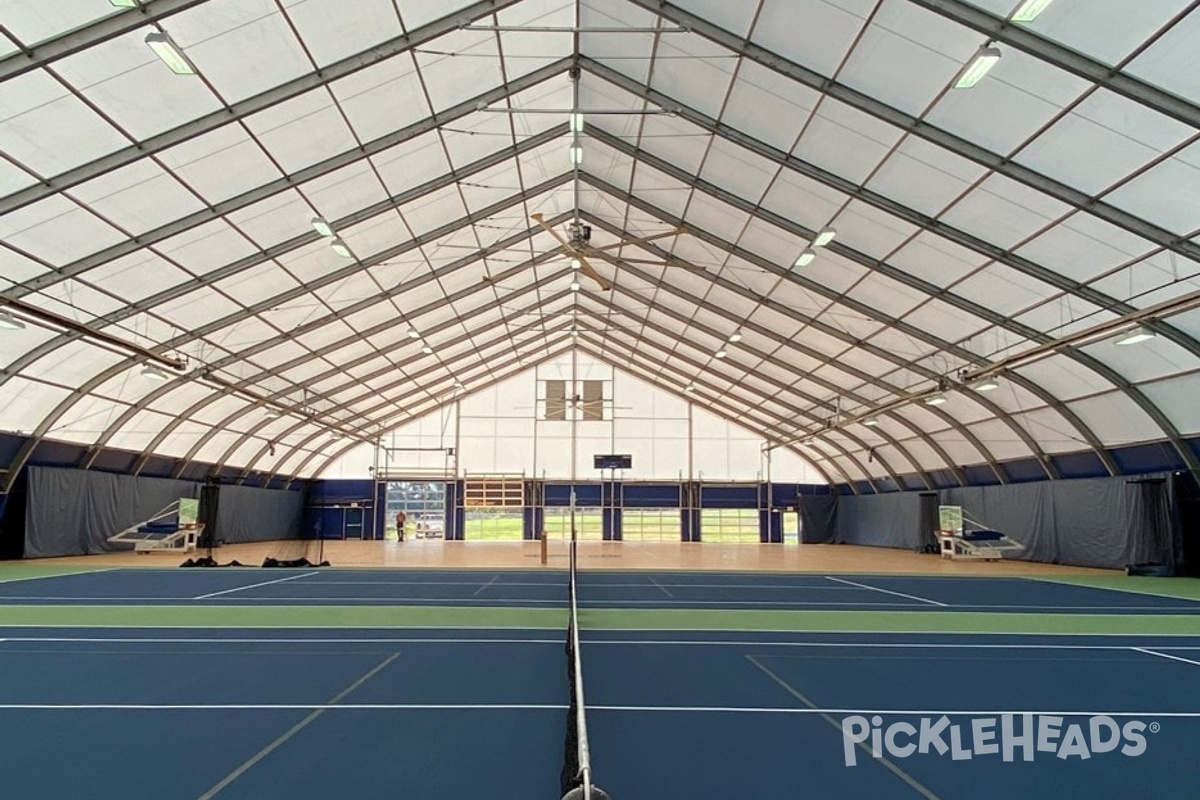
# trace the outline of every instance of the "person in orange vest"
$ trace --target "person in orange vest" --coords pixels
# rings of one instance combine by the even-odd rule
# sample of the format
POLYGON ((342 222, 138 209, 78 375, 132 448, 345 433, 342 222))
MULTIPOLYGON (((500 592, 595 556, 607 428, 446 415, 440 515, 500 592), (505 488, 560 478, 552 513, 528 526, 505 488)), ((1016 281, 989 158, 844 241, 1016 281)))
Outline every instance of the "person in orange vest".
POLYGON ((396 520, 396 524, 398 539, 399 542, 405 542, 405 528, 407 520, 407 514, 403 511, 397 512, 396 520))

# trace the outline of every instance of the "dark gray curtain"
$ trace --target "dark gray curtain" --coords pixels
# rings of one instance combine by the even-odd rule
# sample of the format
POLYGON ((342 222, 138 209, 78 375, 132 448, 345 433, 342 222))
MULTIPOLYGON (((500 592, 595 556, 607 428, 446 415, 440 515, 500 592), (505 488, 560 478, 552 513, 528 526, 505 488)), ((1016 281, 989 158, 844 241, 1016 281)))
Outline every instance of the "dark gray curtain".
POLYGON ((928 534, 921 530, 921 493, 892 493, 876 495, 844 496, 839 497, 837 513, 837 539, 839 543, 909 549, 917 549, 927 542, 928 534))
POLYGON ((802 543, 835 543, 837 534, 838 495, 801 495, 796 498, 801 524, 800 539, 802 543))
POLYGON ((954 489, 943 492, 943 503, 963 506, 965 514, 988 528, 1003 532, 1025 545, 1024 551, 1011 557, 1027 560, 1118 569, 1132 563, 1175 563, 1175 516, 1168 482, 1148 478, 1136 479, 1117 477, 954 489))
POLYGON ((231 485, 221 485, 217 510, 217 535, 220 540, 229 543, 300 538, 304 496, 302 491, 277 490, 231 485))
POLYGON ((146 520, 177 499, 198 497, 199 485, 188 481, 141 477, 58 468, 32 466, 28 470, 28 501, 26 507, 25 543, 24 556, 29 558, 100 553, 120 548, 107 543, 107 537, 146 520))

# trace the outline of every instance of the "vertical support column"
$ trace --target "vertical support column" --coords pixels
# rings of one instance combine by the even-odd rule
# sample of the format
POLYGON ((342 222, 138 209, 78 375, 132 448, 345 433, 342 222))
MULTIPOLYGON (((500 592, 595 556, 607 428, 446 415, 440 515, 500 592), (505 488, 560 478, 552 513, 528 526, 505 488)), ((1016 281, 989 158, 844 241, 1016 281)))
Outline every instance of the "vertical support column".
POLYGON ((682 500, 681 519, 682 542, 701 542, 701 515, 699 506, 700 498, 699 482, 689 481, 681 485, 682 500))
POLYGON ((523 513, 523 540, 537 540, 541 538, 544 530, 545 508, 545 485, 543 481, 533 480, 526 480, 524 486, 525 499, 523 513))
POLYGON ((465 508, 463 504, 463 481, 448 481, 446 487, 446 513, 445 536, 446 541, 459 540, 464 539, 465 521, 465 508))

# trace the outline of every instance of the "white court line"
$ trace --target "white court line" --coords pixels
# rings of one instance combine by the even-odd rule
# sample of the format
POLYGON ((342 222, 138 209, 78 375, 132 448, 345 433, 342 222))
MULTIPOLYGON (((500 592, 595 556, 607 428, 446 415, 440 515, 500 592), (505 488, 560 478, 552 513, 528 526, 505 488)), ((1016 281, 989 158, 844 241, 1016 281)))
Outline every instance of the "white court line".
POLYGON ((666 595, 673 598, 674 596, 665 586, 657 581, 653 576, 649 576, 649 580, 666 595))
POLYGON ((0 584, 12 583, 44 579, 56 578, 112 572, 120 569, 116 567, 109 568, 80 570, 66 572, 41 575, 37 575, 0 579, 0 584))
MULTIPOLYGON (((1078 717, 1108 716, 1118 718, 1200 718, 1200 711, 1147 711, 999 709, 914 709, 679 706, 600 705, 588 704, 587 711, 651 713, 719 713, 735 714, 836 715, 929 716, 981 716, 1024 715, 1078 717)), ((561 711, 568 707, 564 704, 368 704, 329 703, 308 704, 0 704, 0 710, 61 711, 225 711, 483 711, 561 711)))
POLYGON ((1070 581, 1048 577, 1030 576, 1013 576, 1022 580, 1054 584, 1076 588, 1116 592, 1177 600, 1194 605, 1200 605, 1200 599, 1184 597, 1165 593, 1147 591, 1139 589, 1109 586, 1103 586, 1075 583, 1070 581))
MULTIPOLYGON (((1196 666, 1200 666, 1200 661, 1185 658, 1141 647, 1131 647, 1130 649, 1141 653, 1188 664, 1196 666)), ((1183 648, 1171 648, 1174 649, 1185 649, 1183 648)))
MULTIPOLYGON (((198 798, 198 800, 210 800, 239 778, 243 774, 322 715, 326 709, 317 709, 295 724, 236 768, 198 798)), ((359 678, 332 698, 327 705, 333 706, 386 668, 399 657, 400 653, 394 653, 359 678)))
POLYGON ((904 598, 943 607, 949 607, 948 604, 925 598, 881 588, 844 579, 832 576, 824 576, 829 580, 857 587, 871 590, 904 598))
POLYGON ((486 589, 497 581, 500 575, 495 575, 491 580, 484 584, 480 586, 473 594, 473 596, 477 596, 486 589))
MULTIPOLYGON (((1122 652, 1143 649, 1126 645, 1087 645, 1020 643, 929 643, 801 641, 797 642, 744 640, 598 639, 583 638, 583 645, 670 646, 699 646, 742 647, 754 649, 780 648, 863 649, 1029 650, 1112 651, 1122 652)), ((0 643, 73 643, 94 644, 98 643, 231 644, 382 644, 541 644, 562 645, 561 638, 438 637, 383 637, 261 638, 239 637, 0 637, 0 643)), ((1178 651, 1200 651, 1200 647, 1169 644, 1163 648, 1178 651)), ((1156 638, 1170 634, 1149 634, 1156 638)), ((1170 655, 1154 652, 1165 657, 1170 655)), ((1011 634, 1025 636, 1031 634, 1011 634)), ((1049 634, 1055 636, 1069 634, 1049 634)))
POLYGON ((201 595, 191 598, 194 600, 199 600, 212 598, 232 593, 274 584, 276 584, 312 576, 319 574, 318 572, 310 572, 297 575, 293 575, 273 580, 256 583, 201 595))

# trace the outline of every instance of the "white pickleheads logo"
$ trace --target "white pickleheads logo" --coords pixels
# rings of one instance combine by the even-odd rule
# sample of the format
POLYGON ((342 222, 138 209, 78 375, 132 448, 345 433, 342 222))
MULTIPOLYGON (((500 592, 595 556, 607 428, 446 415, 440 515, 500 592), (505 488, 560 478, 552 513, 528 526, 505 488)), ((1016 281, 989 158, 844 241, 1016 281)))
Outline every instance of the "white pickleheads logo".
POLYGON ((1146 732, 1157 733, 1160 724, 1132 720, 1121 723, 1106 715, 1067 719, 1061 716, 1026 714, 1004 714, 997 717, 974 718, 962 723, 952 723, 948 717, 917 719, 916 724, 901 720, 885 725, 882 716, 849 716, 840 721, 846 767, 856 766, 859 749, 868 750, 873 757, 907 758, 915 754, 945 757, 960 761, 989 756, 999 756, 1008 763, 1019 759, 1031 763, 1038 754, 1044 753, 1064 760, 1075 758, 1086 760, 1095 755, 1115 753, 1128 757, 1140 756, 1147 748, 1146 732))

